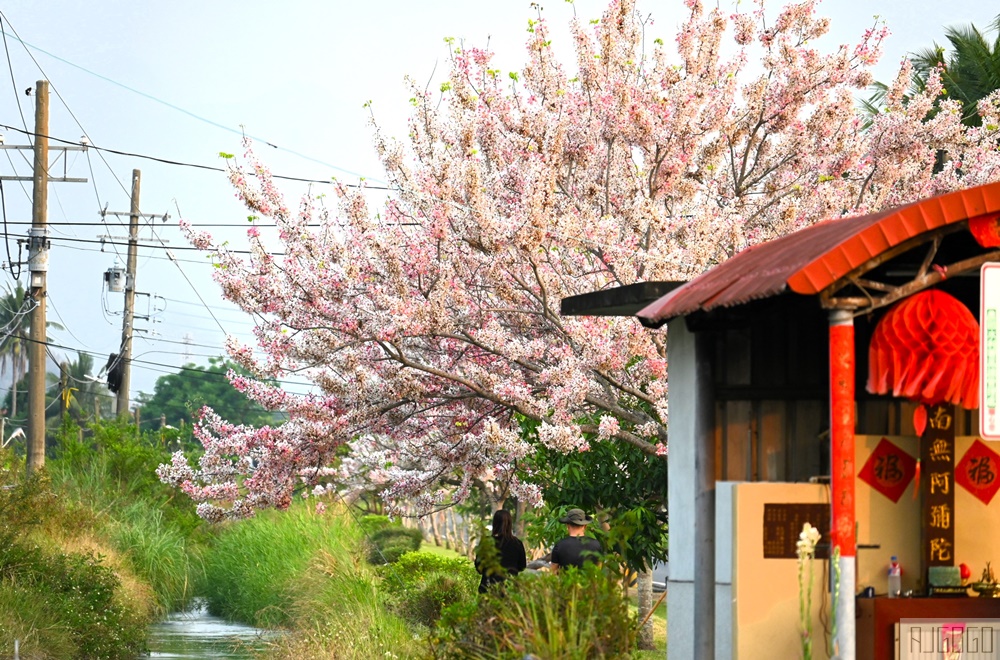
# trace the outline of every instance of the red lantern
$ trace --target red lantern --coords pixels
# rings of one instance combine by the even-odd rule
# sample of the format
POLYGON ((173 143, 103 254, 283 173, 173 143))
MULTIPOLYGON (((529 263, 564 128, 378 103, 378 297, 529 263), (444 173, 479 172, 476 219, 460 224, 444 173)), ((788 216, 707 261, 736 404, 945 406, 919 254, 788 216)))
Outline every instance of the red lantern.
POLYGON ((970 409, 978 408, 979 378, 979 326, 972 314, 962 303, 949 294, 931 289, 913 295, 892 307, 879 323, 872 337, 869 349, 869 372, 867 391, 876 394, 891 394, 925 404, 949 402, 970 409))
POLYGON ((1000 213, 993 213, 980 216, 969 219, 969 229, 976 241, 983 247, 995 247, 1000 246, 1000 213))

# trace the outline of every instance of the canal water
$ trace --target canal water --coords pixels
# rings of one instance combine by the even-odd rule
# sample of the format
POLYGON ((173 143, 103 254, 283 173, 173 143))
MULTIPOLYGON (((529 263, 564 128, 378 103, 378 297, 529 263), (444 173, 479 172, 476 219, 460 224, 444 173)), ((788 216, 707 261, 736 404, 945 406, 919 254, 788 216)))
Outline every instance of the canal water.
POLYGON ((210 615, 203 601, 196 600, 192 608, 185 612, 172 614, 166 619, 150 627, 148 645, 150 658, 173 659, 200 659, 217 658, 243 660, 251 660, 255 653, 265 649, 268 641, 274 639, 277 633, 231 622, 210 615))

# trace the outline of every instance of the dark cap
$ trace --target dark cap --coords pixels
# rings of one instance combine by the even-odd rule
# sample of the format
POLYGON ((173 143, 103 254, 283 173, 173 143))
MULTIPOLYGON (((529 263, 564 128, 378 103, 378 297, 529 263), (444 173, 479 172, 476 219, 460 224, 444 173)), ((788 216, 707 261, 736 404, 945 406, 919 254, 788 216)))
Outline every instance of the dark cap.
POLYGON ((588 517, 584 511, 578 508, 574 508, 567 511, 566 515, 560 518, 559 522, 565 524, 570 524, 584 526, 592 522, 592 518, 588 517))

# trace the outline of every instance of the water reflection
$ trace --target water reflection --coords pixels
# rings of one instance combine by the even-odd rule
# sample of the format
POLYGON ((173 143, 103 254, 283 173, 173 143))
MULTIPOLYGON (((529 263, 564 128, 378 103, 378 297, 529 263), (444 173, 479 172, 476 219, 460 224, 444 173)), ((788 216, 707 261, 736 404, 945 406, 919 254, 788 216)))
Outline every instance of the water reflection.
POLYGON ((267 640, 273 637, 276 633, 234 623, 209 615, 204 602, 195 602, 194 607, 186 612, 172 614, 165 620, 150 626, 148 646, 151 658, 191 659, 224 658, 247 660, 254 657, 254 651, 262 651, 267 640))

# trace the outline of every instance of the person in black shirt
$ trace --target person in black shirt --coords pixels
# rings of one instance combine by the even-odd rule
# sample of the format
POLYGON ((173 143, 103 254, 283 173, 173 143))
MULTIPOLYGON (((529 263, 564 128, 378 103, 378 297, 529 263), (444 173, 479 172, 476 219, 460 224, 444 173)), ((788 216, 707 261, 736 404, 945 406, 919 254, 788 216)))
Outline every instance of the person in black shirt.
POLYGON ((574 566, 581 569, 586 562, 599 563, 602 550, 600 543, 594 538, 585 536, 586 526, 593 521, 582 509, 571 509, 558 521, 566 525, 568 536, 555 544, 551 553, 551 565, 554 573, 558 573, 559 569, 564 566, 574 566))
POLYGON ((481 551, 477 551, 477 556, 475 562, 476 569, 482 576, 479 588, 479 593, 486 593, 491 585, 502 583, 506 578, 515 576, 526 568, 526 556, 523 542, 513 535, 513 523, 511 514, 504 510, 499 510, 494 513, 492 528, 492 541, 495 545, 498 561, 486 561, 481 551))

